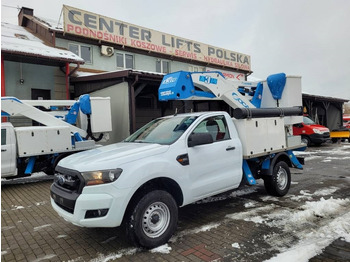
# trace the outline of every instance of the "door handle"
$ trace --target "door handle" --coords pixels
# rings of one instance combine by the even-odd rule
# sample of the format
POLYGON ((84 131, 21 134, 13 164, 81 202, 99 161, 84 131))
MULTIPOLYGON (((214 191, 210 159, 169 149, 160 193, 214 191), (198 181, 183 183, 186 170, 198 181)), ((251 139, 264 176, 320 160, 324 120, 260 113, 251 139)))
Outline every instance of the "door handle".
POLYGON ((2 152, 8 151, 5 149, 1 149, 1 153, 2 152))
POLYGON ((228 147, 227 146, 226 151, 235 150, 235 147, 228 147))

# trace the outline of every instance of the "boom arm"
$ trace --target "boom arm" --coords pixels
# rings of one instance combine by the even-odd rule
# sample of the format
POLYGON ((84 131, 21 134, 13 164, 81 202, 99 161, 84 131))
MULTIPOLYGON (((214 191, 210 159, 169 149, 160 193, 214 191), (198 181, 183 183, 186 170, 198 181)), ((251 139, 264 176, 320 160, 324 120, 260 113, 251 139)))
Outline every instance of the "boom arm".
POLYGON ((252 83, 241 81, 234 82, 226 80, 220 72, 207 72, 195 73, 180 71, 165 76, 162 81, 159 91, 159 100, 163 101, 172 100, 188 100, 211 99, 216 98, 224 101, 233 108, 257 108, 249 100, 238 91, 238 87, 256 87, 252 83))
MULTIPOLYGON (((12 116, 21 115, 38 122, 46 126, 68 126, 73 134, 77 132, 83 137, 87 135, 86 131, 70 124, 55 117, 47 112, 39 110, 33 105, 39 106, 43 106, 48 107, 50 101, 44 101, 42 105, 40 100, 32 103, 27 103, 18 99, 14 97, 1 97, 1 104, 2 116, 12 116)), ((63 100, 62 102, 52 101, 51 105, 59 106, 65 105, 63 100)), ((69 105, 74 104, 75 101, 69 101, 69 105)))
MULTIPOLYGON (((181 71, 165 75, 159 89, 159 101, 176 100, 206 100, 215 99, 222 100, 234 109, 233 116, 237 119, 248 118, 296 116, 302 115, 301 96, 301 92, 293 93, 299 89, 289 91, 289 96, 285 95, 282 105, 287 104, 287 107, 280 107, 279 99, 280 101, 286 84, 286 75, 282 73, 269 76, 265 82, 254 83, 245 81, 236 81, 228 80, 219 72, 190 72, 181 71), (292 97, 297 97, 296 101, 284 102, 292 97), (263 106, 261 106, 264 96, 266 101, 263 106)), ((300 122, 298 117, 292 123, 300 122)))

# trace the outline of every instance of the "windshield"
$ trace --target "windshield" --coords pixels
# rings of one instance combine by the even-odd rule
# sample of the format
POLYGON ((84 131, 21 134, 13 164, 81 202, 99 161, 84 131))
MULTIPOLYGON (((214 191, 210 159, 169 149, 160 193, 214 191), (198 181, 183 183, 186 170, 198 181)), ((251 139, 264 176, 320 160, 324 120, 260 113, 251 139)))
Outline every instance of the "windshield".
POLYGON ((162 118, 156 119, 146 125, 124 140, 124 142, 149 143, 154 143, 167 145, 171 144, 176 141, 195 120, 198 117, 184 116, 175 116, 177 117, 166 118, 162 118))
POLYGON ((313 125, 316 123, 309 118, 304 116, 303 119, 303 123, 307 125, 313 125))

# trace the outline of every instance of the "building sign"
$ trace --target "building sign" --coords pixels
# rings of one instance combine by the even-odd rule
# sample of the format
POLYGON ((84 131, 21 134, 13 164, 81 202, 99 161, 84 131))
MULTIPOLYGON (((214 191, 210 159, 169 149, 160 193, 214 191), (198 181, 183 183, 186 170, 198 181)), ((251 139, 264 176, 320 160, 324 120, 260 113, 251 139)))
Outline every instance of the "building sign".
POLYGON ((226 79, 238 81, 245 81, 245 74, 241 73, 235 72, 224 70, 212 68, 206 67, 205 70, 208 71, 216 71, 220 72, 224 75, 226 79))
POLYGON ((63 6, 64 24, 64 32, 68 34, 72 34, 85 37, 130 47, 144 50, 192 60, 204 62, 210 64, 216 65, 248 71, 251 69, 250 62, 250 56, 232 51, 208 45, 202 43, 171 35, 150 29, 145 28, 114 19, 106 17, 65 5, 63 6))

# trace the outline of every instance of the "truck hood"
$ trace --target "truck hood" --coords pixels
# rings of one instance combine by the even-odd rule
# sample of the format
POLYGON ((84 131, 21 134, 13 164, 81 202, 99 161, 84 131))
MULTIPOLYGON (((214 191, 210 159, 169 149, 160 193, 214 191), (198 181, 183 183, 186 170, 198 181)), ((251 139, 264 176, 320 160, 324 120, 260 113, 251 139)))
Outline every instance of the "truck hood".
POLYGON ((59 166, 70 169, 76 170, 80 172, 99 170, 103 170, 117 168, 122 164, 133 161, 139 160, 143 158, 164 153, 169 149, 169 145, 152 144, 142 143, 132 143, 120 142, 112 145, 104 146, 74 154, 63 159, 58 163, 59 166))

